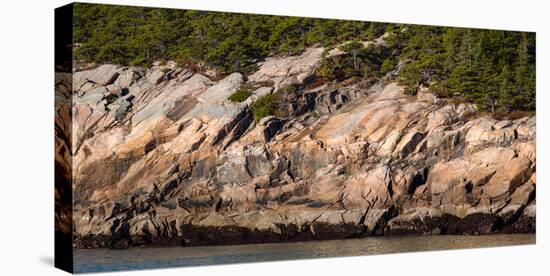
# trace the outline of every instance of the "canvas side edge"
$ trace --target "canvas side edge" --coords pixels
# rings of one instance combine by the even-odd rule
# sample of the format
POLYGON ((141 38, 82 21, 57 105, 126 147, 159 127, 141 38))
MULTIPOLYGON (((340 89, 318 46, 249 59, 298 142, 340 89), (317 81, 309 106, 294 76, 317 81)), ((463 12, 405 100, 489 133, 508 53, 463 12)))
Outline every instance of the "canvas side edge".
POLYGON ((69 4, 55 9, 55 124, 55 189, 54 193, 55 199, 55 247, 54 266, 69 273, 73 273, 73 199, 72 182, 73 178, 72 161, 72 126, 73 122, 72 109, 72 86, 73 72, 72 68, 73 50, 73 4, 69 4))

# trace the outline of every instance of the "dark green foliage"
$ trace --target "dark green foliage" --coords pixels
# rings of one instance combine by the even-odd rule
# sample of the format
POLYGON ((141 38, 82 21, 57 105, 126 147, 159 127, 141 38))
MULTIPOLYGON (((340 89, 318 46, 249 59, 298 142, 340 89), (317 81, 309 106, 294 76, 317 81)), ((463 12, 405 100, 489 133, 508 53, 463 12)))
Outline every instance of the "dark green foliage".
POLYGON ((245 84, 246 85, 243 85, 234 93, 229 97, 229 100, 233 102, 242 102, 246 100, 252 93, 252 89, 254 88, 250 86, 245 84))
POLYGON ((385 74, 395 69, 398 63, 397 59, 394 57, 387 57, 383 62, 380 67, 380 74, 384 75, 385 74))
POLYGON ((345 54, 324 58, 320 67, 317 72, 317 76, 323 78, 330 80, 337 80, 341 81, 353 77, 362 77, 366 78, 375 77, 379 77, 390 70, 385 67, 386 72, 382 72, 382 65, 386 59, 389 59, 390 51, 387 47, 370 45, 368 47, 364 47, 363 43, 356 41, 352 41, 339 47, 345 54))
POLYGON ((377 46, 369 45, 369 46, 360 50, 359 55, 360 62, 361 66, 360 70, 361 74, 364 78, 379 77, 383 75, 382 68, 384 61, 390 58, 391 53, 390 49, 384 46, 377 46))
POLYGON ((406 42, 401 54, 401 59, 406 60, 406 65, 402 68, 399 81, 407 87, 406 92, 411 94, 415 94, 417 89, 422 85, 428 86, 431 82, 440 80, 442 76, 442 67, 444 56, 444 50, 442 40, 442 34, 445 28, 426 26, 410 26, 407 30, 398 34, 405 37, 406 42))
POLYGON ((347 43, 340 47, 342 51, 346 52, 347 54, 351 56, 352 64, 352 68, 354 72, 359 71, 359 60, 358 55, 363 48, 364 48, 362 43, 357 41, 353 41, 348 43, 347 43))
MULTIPOLYGON (((294 55, 313 45, 319 45, 330 48, 348 41, 342 48, 346 54, 324 59, 316 74, 319 79, 340 81, 351 78, 378 78, 395 69, 400 63, 399 82, 406 87, 406 93, 415 94, 422 85, 440 96, 451 97, 476 103, 482 109, 494 112, 516 110, 535 111, 535 33, 409 25, 322 19, 164 9, 90 4, 75 4, 74 27, 75 57, 85 62, 108 63, 141 66, 149 66, 153 61, 171 59, 195 72, 215 68, 221 75, 237 71, 248 74, 256 70, 257 62, 274 55, 294 55), (378 38, 386 32, 385 45, 364 47, 362 41, 378 38)), ((272 103, 276 96, 267 96, 255 107, 255 117, 260 118, 273 113, 276 106, 272 103)), ((250 92, 240 91, 231 98, 236 101, 245 100, 250 92)))
POLYGON ((275 106, 276 94, 269 94, 260 98, 253 103, 251 107, 253 115, 256 121, 258 121, 262 118, 270 115, 274 115, 275 110, 275 106))
POLYGON ((242 14, 165 9, 89 4, 77 3, 75 7, 75 33, 74 40, 79 46, 75 52, 77 58, 87 61, 102 63, 114 63, 146 66, 159 59, 172 59, 183 65, 189 66, 198 71, 213 67, 224 73, 239 71, 250 72, 253 64, 269 55, 284 54, 298 54, 307 47, 317 44, 326 46, 350 39, 366 39, 370 33, 377 35, 385 29, 385 24, 379 23, 369 29, 371 23, 352 21, 242 14))
POLYGON ((456 62, 460 65, 450 69, 452 73, 462 66, 466 66, 468 75, 463 80, 465 84, 461 85, 457 84, 453 88, 456 93, 460 93, 467 99, 477 103, 483 108, 494 111, 498 109, 506 111, 519 110, 535 110, 535 69, 534 34, 498 31, 465 30, 463 34, 462 43, 456 62))
POLYGON ((279 90, 272 94, 265 95, 254 102, 251 107, 254 117, 258 121, 262 118, 270 115, 274 115, 278 117, 289 117, 289 104, 294 101, 301 88, 297 85, 288 85, 283 88, 279 90))
POLYGON ((536 75, 535 62, 535 36, 526 33, 522 33, 522 38, 517 50, 517 59, 514 65, 515 69, 514 74, 514 83, 518 98, 515 106, 511 106, 512 109, 521 109, 522 107, 527 110, 535 110, 536 75))
POLYGON ((407 87, 406 91, 414 95, 420 86, 429 87, 431 91, 441 96, 459 97, 476 104, 482 109, 494 112, 498 110, 509 111, 516 110, 533 111, 535 107, 535 38, 534 33, 525 33, 504 31, 418 26, 408 26, 405 32, 397 32, 393 40, 397 42, 396 49, 401 46, 400 59, 407 61, 401 70, 399 82, 407 87))

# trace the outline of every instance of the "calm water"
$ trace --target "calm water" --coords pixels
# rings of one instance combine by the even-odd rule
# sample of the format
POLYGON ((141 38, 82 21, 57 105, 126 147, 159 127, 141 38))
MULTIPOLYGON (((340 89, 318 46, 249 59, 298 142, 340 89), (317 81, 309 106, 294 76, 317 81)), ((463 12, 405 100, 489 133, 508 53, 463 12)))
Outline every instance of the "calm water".
POLYGON ((79 273, 111 271, 208 265, 299 259, 313 258, 366 255, 402 252, 488 247, 533 244, 535 244, 535 234, 515 234, 511 235, 463 236, 374 237, 358 239, 288 243, 239 245, 231 246, 174 247, 154 248, 134 248, 121 250, 101 249, 75 249, 75 272, 79 273))

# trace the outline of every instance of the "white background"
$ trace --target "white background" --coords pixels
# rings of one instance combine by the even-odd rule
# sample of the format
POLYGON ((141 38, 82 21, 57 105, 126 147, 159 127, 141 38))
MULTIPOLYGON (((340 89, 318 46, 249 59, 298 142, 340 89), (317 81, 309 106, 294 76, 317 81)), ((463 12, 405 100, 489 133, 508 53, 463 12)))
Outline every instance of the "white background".
MULTIPOLYGON (((548 144, 540 143, 549 139, 548 127, 550 98, 547 94, 549 73, 549 29, 544 24, 550 24, 550 9, 544 0, 533 1, 435 0, 385 0, 366 1, 336 0, 325 1, 321 0, 188 0, 151 1, 97 1, 104 3, 110 3, 286 15, 290 15, 361 20, 520 30, 537 32, 537 153, 538 160, 537 215, 537 245, 501 248, 416 253, 264 263, 156 270, 109 274, 114 275, 188 275, 338 275, 347 274, 380 275, 414 274, 431 275, 548 275, 550 254, 549 249, 548 208, 549 160, 550 154, 548 144)), ((65 273, 53 268, 53 125, 54 12, 53 8, 69 3, 65 1, 15 1, 3 0, 0 5, 0 181, 0 275, 61 275, 65 273)))

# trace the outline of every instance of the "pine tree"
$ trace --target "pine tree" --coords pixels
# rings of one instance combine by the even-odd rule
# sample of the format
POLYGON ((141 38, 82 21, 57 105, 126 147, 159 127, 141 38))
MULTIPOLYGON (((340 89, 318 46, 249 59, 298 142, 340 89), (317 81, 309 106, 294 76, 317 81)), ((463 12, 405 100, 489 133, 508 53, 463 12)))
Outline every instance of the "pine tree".
POLYGON ((408 61, 402 70, 399 81, 407 87, 406 93, 415 94, 418 88, 423 85, 428 87, 431 82, 441 79, 443 58, 444 50, 442 40, 442 29, 437 27, 415 26, 408 31, 409 38, 406 46, 403 50, 402 58, 408 61))
POLYGON ((499 77, 500 97, 500 101, 504 111, 508 112, 512 110, 516 106, 517 98, 517 94, 515 93, 515 89, 513 83, 512 74, 510 70, 509 66, 505 66, 502 70, 499 77))
POLYGON ((358 72, 359 70, 359 63, 357 55, 363 47, 363 44, 357 41, 353 41, 348 43, 347 43, 340 47, 342 51, 346 52, 347 54, 351 55, 352 59, 353 68, 354 72, 358 72))
POLYGON ((500 93, 499 74, 494 71, 494 67, 492 63, 486 60, 482 64, 482 72, 480 78, 480 96, 477 102, 481 107, 485 107, 493 113, 499 108, 500 100, 500 93))
POLYGON ((456 65, 451 69, 448 81, 450 92, 456 95, 462 95, 467 99, 479 103, 485 100, 479 85, 480 81, 481 63, 481 46, 474 36, 472 30, 466 30, 462 36, 462 39, 459 51, 456 56, 456 65))
POLYGON ((514 81, 517 92, 515 104, 515 108, 520 108, 522 107, 529 110, 534 110, 535 106, 534 102, 536 89, 535 86, 535 72, 534 63, 530 59, 530 49, 531 43, 528 33, 523 33, 522 36, 521 42, 518 47, 518 56, 517 61, 515 64, 514 81))
POLYGON ((319 78, 343 80, 352 76, 378 77, 399 67, 398 81, 405 86, 406 92, 414 94, 420 86, 429 87, 431 91, 442 96, 460 97, 475 103, 482 109, 493 111, 497 109, 535 111, 536 70, 535 65, 535 33, 409 25, 361 22, 356 21, 273 16, 102 5, 75 4, 74 23, 75 58, 85 62, 108 63, 146 66, 157 60, 173 59, 195 71, 213 69, 224 74, 238 71, 247 74, 253 71, 256 63, 267 57, 277 55, 296 55, 315 44, 320 44, 328 50, 345 42, 354 41, 343 47, 349 54, 333 58, 324 58, 316 73, 319 78), (360 41, 377 38, 386 31, 389 35, 383 47, 363 47, 360 41))

